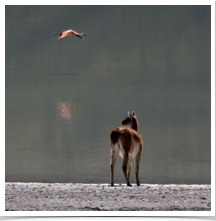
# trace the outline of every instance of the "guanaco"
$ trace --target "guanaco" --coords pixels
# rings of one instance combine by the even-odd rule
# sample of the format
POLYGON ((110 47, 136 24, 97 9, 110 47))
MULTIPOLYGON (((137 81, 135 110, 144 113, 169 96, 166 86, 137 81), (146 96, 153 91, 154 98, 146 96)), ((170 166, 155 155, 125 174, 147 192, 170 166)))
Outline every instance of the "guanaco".
POLYGON ((143 148, 143 143, 141 135, 138 130, 138 121, 136 117, 134 110, 131 115, 128 111, 128 117, 126 117, 126 119, 122 121, 122 127, 119 127, 113 130, 110 135, 111 157, 110 156, 111 178, 111 186, 114 186, 114 170, 115 164, 118 158, 119 154, 123 159, 122 169, 127 183, 127 186, 131 186, 130 182, 131 162, 131 158, 135 158, 135 168, 136 182, 138 187, 140 185, 139 176, 139 165, 141 154, 141 152, 143 148), (129 125, 132 127, 131 128, 127 126, 124 125, 129 125))
MULTIPOLYGON (((84 33, 79 33, 73 30, 65 30, 67 31, 63 31, 62 34, 61 32, 57 38, 57 40, 60 40, 66 37, 66 36, 73 35, 74 35, 81 38, 82 40, 84 35, 85 36, 87 35, 84 33)), ((55 37, 57 34, 54 34, 55 37)))

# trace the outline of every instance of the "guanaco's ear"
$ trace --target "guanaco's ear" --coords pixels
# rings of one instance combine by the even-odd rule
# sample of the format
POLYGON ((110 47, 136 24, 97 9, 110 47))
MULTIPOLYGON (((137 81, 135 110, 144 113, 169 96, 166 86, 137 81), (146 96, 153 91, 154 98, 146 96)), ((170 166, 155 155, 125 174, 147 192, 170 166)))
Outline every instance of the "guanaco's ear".
POLYGON ((128 115, 132 120, 132 116, 129 112, 128 110, 128 115))
POLYGON ((132 111, 132 116, 136 117, 134 116, 136 116, 134 111, 132 111))

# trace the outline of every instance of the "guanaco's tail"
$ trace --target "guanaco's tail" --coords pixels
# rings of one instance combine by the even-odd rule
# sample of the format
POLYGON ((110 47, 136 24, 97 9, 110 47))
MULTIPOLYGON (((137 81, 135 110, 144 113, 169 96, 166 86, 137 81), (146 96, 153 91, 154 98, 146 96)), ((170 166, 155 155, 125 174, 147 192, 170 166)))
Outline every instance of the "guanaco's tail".
POLYGON ((120 131, 116 129, 112 131, 110 135, 110 143, 112 144, 116 144, 118 142, 120 134, 120 131))

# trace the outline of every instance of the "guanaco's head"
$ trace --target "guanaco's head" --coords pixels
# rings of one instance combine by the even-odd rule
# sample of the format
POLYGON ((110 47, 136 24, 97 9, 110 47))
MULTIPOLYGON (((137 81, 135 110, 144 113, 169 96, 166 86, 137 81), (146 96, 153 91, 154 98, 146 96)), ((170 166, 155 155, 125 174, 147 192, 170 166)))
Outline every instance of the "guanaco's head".
POLYGON ((132 129, 134 129, 138 131, 138 124, 136 116, 134 111, 133 110, 131 115, 128 111, 128 117, 126 117, 126 119, 122 121, 122 125, 130 125, 132 129))

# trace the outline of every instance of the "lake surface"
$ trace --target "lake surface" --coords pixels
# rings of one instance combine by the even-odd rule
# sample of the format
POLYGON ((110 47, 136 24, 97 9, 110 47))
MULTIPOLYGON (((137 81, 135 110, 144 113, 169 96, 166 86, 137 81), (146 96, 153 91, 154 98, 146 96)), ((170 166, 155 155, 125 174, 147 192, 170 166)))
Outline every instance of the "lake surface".
MULTIPOLYGON (((110 133, 114 128, 119 127, 129 111, 135 111, 139 122, 139 130, 142 135, 144 144, 140 165, 140 183, 177 184, 211 184, 211 6, 6 6, 5 67, 6 102, 5 106, 6 120, 6 171, 5 178, 7 182, 65 182, 108 183, 110 179, 110 150, 109 139, 110 133), (86 33, 84 41, 72 35, 58 42, 54 35, 68 29, 86 33)), ((119 156, 115 170, 115 183, 126 183, 121 167, 122 160, 119 156)), ((134 165, 132 163, 131 182, 135 183, 134 165)))

